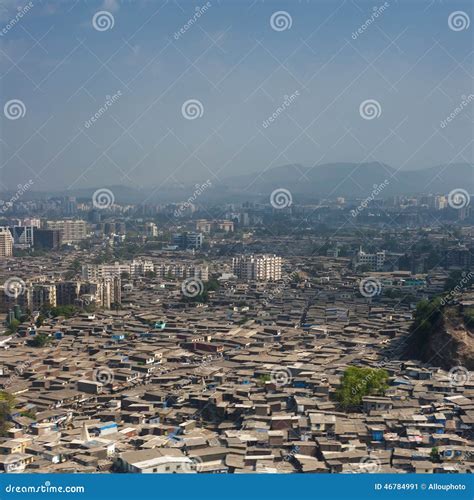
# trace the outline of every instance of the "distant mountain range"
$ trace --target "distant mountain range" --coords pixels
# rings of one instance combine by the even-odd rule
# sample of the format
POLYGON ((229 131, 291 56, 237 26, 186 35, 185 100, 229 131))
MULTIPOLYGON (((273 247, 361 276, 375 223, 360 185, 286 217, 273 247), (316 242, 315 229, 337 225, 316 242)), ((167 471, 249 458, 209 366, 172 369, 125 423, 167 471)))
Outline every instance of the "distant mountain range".
MULTIPOLYGON (((399 170, 383 163, 371 162, 369 163, 329 163, 309 168, 298 164, 280 166, 263 171, 215 180, 211 176, 212 186, 203 190, 203 193, 196 197, 196 201, 210 203, 249 201, 267 201, 273 190, 283 188, 290 191, 295 202, 333 199, 338 196, 349 198, 365 198, 371 194, 375 187, 388 182, 377 196, 383 198, 395 195, 426 193, 448 194, 453 189, 462 188, 472 195, 474 191, 474 165, 463 163, 412 170, 399 170)), ((192 196, 196 189, 195 184, 184 185, 168 184, 154 188, 138 189, 120 185, 114 186, 98 186, 98 188, 106 187, 112 191, 117 202, 126 203, 162 203, 186 201, 192 196)), ((96 188, 85 188, 61 192, 41 192, 41 196, 75 196, 80 199, 90 199, 96 188)), ((25 192, 25 200, 39 195, 33 191, 25 192)))
POLYGON ((221 185, 230 191, 239 191, 243 190, 248 193, 264 195, 278 188, 288 189, 294 197, 300 195, 304 200, 309 197, 332 198, 339 196, 354 198, 368 196, 376 186, 388 181, 387 185, 380 192, 379 197, 385 197, 395 195, 422 193, 446 193, 457 188, 462 188, 474 194, 474 166, 467 164, 455 164, 447 166, 438 166, 420 170, 398 170, 385 164, 373 162, 374 163, 337 163, 325 164, 311 168, 300 165, 287 165, 270 169, 258 176, 254 175, 244 175, 225 179, 221 185))

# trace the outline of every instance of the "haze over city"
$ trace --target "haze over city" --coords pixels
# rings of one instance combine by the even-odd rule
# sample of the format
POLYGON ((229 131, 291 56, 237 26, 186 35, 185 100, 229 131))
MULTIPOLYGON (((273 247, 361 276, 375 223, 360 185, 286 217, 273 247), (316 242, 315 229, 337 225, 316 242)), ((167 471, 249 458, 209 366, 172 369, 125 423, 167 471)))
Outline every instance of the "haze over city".
MULTIPOLYGON (((447 23, 452 6, 441 2, 395 1, 379 5, 363 1, 259 2, 216 1, 201 4, 187 1, 138 1, 71 2, 35 1, 18 24, 10 25, 1 37, 0 65, 2 101, 21 100, 26 111, 20 120, 1 119, 2 132, 0 185, 6 191, 31 178, 37 191, 121 185, 145 188, 217 180, 241 174, 260 174, 271 168, 287 164, 315 165, 334 162, 382 162, 396 169, 413 169, 472 162, 472 104, 461 104, 472 92, 472 30, 451 30, 447 23), (378 101, 377 119, 361 119, 360 104, 366 101, 378 101), (189 100, 200 101, 197 119, 183 118, 182 105, 189 100), (272 29, 271 15, 281 10, 289 14, 281 28, 272 29), (93 15, 102 10, 110 14, 109 24, 95 29, 93 15), (443 122, 459 105, 464 109, 447 127, 443 122), (106 109, 94 123, 90 121, 101 108, 106 109), (280 107, 281 111, 273 122, 267 121, 280 107), (198 22, 188 23, 199 12, 198 22)), ((2 22, 7 23, 24 4, 10 0, 3 3, 2 22)), ((470 2, 458 1, 455 7, 468 9, 470 2)))

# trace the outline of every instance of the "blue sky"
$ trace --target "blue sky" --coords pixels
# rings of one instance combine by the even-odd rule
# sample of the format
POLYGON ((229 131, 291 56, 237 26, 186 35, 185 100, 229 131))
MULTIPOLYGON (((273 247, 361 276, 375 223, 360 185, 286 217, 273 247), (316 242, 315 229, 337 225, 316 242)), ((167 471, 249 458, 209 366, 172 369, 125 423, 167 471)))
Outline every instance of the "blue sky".
POLYGON ((463 96, 473 95, 473 2, 452 0, 448 2, 413 0, 386 2, 384 10, 358 36, 353 35, 385 2, 347 1, 214 1, 207 2, 132 0, 78 1, 32 1, 33 6, 14 25, 10 22, 28 2, 6 0, 0 14, 0 25, 8 28, 0 38, 1 104, 20 99, 24 106, 24 116, 13 120, 1 114, 1 189, 11 188, 32 178, 36 189, 69 189, 121 184, 144 187, 217 179, 260 171, 292 162, 309 166, 337 161, 380 161, 402 169, 472 161, 473 102, 462 106, 463 96), (182 105, 188 100, 199 100, 203 116, 190 120, 183 116, 182 105), (106 11, 114 26, 102 32, 95 29, 91 20, 99 11, 106 11), (365 120, 359 111, 362 101, 377 101, 380 117, 365 120), (447 18, 459 10, 470 23, 465 29, 451 29, 447 18), (282 10, 289 29, 275 31, 269 19, 282 10), (118 96, 89 128, 84 124, 114 95, 118 96), (174 36, 194 15, 200 6, 202 14, 183 35, 174 36), (461 110, 445 128, 439 125, 461 104, 461 110), (277 117, 266 127, 262 124, 275 113, 277 117), (296 96, 286 107, 285 96, 296 96))

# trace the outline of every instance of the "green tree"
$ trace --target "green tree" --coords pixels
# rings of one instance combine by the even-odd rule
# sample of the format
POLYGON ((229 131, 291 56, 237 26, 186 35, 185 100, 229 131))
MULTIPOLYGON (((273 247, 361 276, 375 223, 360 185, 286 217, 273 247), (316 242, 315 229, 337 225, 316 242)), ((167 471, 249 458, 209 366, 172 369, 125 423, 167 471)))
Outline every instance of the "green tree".
POLYGON ((440 463, 441 461, 441 459, 438 448, 437 447, 433 447, 431 450, 430 454, 430 458, 433 463, 440 463))
POLYGON ((10 426, 8 420, 13 408, 14 408, 15 402, 14 396, 5 391, 0 391, 0 436, 5 437, 10 426))
POLYGON ((12 319, 8 326, 8 330, 10 333, 14 333, 17 331, 19 324, 20 326, 20 321, 17 319, 12 319))
POLYGON ((49 336, 43 333, 42 333, 35 335, 32 339, 28 340, 28 344, 32 347, 43 347, 47 345, 50 341, 51 340, 49 336))
POLYGON ((71 317, 78 312, 78 309, 74 306, 70 305, 67 305, 63 306, 59 306, 51 308, 49 311, 52 317, 63 316, 67 318, 71 317))
POLYGON ((382 369, 362 368, 353 366, 349 366, 345 371, 343 375, 340 388, 336 392, 336 400, 341 404, 344 409, 356 409, 360 407, 362 403, 362 397, 370 395, 383 395, 387 387, 388 373, 382 369))

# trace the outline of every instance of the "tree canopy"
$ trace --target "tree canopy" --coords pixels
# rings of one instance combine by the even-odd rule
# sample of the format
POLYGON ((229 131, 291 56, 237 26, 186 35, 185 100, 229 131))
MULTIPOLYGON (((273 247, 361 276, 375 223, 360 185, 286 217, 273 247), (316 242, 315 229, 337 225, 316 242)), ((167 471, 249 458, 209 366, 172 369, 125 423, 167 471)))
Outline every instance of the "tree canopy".
POLYGON ((344 409, 358 409, 362 403, 362 397, 370 395, 383 395, 387 387, 388 374, 384 369, 376 368, 363 368, 351 366, 345 370, 343 375, 340 388, 336 392, 336 400, 341 404, 344 409))

